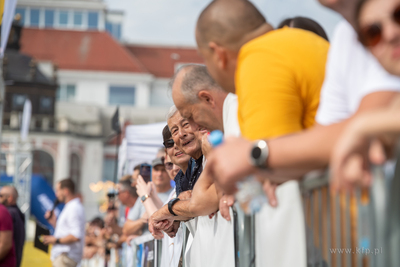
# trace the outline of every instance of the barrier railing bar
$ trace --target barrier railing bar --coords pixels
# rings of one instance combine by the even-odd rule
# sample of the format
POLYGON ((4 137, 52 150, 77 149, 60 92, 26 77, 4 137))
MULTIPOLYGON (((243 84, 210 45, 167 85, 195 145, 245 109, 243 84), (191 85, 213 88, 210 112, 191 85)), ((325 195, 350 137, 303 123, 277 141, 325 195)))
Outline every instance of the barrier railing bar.
POLYGON ((239 252, 240 254, 239 247, 239 239, 238 235, 239 231, 238 220, 238 214, 235 206, 232 206, 233 227, 234 235, 234 247, 235 263, 235 267, 239 267, 239 252))
POLYGON ((256 220, 256 215, 254 214, 248 217, 250 217, 250 223, 251 227, 250 234, 251 232, 250 245, 250 259, 251 259, 249 267, 255 267, 256 263, 255 264, 256 258, 255 248, 256 240, 255 242, 256 234, 255 236, 256 226, 255 228, 256 220))
MULTIPOLYGON (((346 202, 345 209, 345 215, 346 235, 346 247, 352 249, 353 249, 353 247, 351 243, 351 232, 352 234, 351 227, 351 219, 350 221, 351 215, 351 209, 350 211, 351 205, 351 198, 349 195, 345 195, 345 204, 346 202)), ((350 267, 354 265, 352 265, 352 260, 353 256, 354 255, 348 254, 346 256, 347 261, 346 262, 346 266, 350 267)))
POLYGON ((329 187, 326 188, 327 194, 326 193, 327 213, 327 230, 328 228, 327 235, 327 261, 329 266, 332 266, 332 256, 329 250, 331 247, 332 249, 332 242, 331 237, 332 233, 331 220, 331 195, 329 189, 329 187))
POLYGON ((182 267, 186 267, 186 259, 185 254, 186 250, 186 246, 189 234, 189 229, 187 228, 185 223, 181 222, 180 228, 181 227, 182 227, 183 237, 183 241, 184 239, 182 246, 182 267))
POLYGON ((318 214, 321 216, 318 216, 319 221, 318 219, 319 228, 318 226, 319 232, 319 245, 320 249, 318 250, 322 253, 321 254, 319 265, 319 266, 323 266, 323 255, 322 250, 324 246, 323 239, 324 232, 323 231, 323 227, 322 220, 323 216, 322 205, 322 191, 320 190, 318 190, 318 214))
MULTIPOLYGON (((339 197, 335 197, 335 212, 336 236, 336 242, 337 246, 334 248, 338 247, 339 249, 341 245, 341 218, 340 209, 341 209, 339 197)), ((342 265, 342 255, 339 253, 334 254, 337 256, 337 266, 341 267, 342 265)))
POLYGON ((314 200, 314 196, 312 192, 311 191, 309 196, 310 210, 310 237, 312 246, 310 247, 312 248, 311 255, 316 255, 316 246, 314 236, 314 200))

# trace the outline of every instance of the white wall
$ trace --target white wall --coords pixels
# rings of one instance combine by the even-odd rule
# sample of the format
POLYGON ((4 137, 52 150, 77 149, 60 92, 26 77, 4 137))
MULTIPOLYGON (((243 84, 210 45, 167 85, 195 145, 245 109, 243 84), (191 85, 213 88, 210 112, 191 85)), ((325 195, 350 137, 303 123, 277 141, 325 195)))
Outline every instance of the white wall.
POLYGON ((86 219, 90 220, 99 215, 98 205, 99 201, 99 195, 91 191, 89 187, 91 183, 96 183, 102 180, 103 154, 103 145, 102 141, 98 140, 84 140, 85 148, 85 152, 83 157, 81 160, 82 167, 81 172, 81 191, 83 198, 85 209, 86 219))
POLYGON ((144 108, 149 107, 150 87, 154 78, 149 74, 139 74, 131 73, 113 72, 91 71, 81 71, 61 70, 58 72, 59 84, 74 84, 76 87, 76 96, 75 103, 92 104, 103 106, 108 106, 109 100, 109 87, 117 85, 122 86, 131 86, 136 88, 136 106, 144 108))

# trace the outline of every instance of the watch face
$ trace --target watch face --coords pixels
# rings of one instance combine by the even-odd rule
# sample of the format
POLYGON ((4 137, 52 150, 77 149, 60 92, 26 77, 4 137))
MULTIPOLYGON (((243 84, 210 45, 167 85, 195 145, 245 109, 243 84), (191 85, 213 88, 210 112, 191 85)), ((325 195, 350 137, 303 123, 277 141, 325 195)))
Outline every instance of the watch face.
POLYGON ((260 158, 261 154, 262 153, 261 148, 257 147, 254 147, 251 152, 251 154, 252 158, 256 159, 260 158))
POLYGON ((141 200, 143 203, 146 199, 146 195, 145 195, 141 197, 141 200))

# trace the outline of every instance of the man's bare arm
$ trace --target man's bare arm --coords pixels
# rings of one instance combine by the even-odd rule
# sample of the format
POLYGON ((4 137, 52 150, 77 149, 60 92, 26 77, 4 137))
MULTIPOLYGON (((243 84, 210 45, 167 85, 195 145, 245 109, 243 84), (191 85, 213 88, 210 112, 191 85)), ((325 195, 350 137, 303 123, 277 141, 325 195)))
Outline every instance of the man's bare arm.
POLYGON ((363 98, 357 111, 351 118, 339 123, 327 126, 318 125, 308 130, 301 133, 270 140, 268 142, 270 153, 268 161, 269 167, 274 170, 285 169, 290 171, 297 170, 302 174, 312 170, 326 167, 329 162, 330 156, 341 132, 347 126, 349 122, 364 112, 387 106, 389 105, 398 92, 387 92, 383 91, 369 94, 363 98))
POLYGON ((139 219, 134 221, 130 220, 127 220, 124 225, 122 231, 123 234, 128 236, 129 235, 137 235, 141 234, 141 232, 146 223, 142 218, 139 219))
MULTIPOLYGON (((213 181, 211 177, 207 175, 205 170, 200 176, 193 189, 191 198, 187 200, 177 202, 173 207, 174 213, 183 218, 182 219, 208 215, 218 210, 219 204, 219 200, 217 192, 213 181)), ((205 169, 208 167, 206 165, 205 169)))
POLYGON ((12 247, 13 241, 12 243, 13 233, 12 231, 0 231, 0 260, 3 260, 7 255, 12 247))

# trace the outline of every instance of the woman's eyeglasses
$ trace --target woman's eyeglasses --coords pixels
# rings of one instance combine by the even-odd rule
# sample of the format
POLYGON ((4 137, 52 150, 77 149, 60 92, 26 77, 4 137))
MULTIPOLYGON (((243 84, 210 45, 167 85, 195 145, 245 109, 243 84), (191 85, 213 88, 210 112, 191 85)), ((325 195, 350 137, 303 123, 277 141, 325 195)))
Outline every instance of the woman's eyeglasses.
POLYGON ((173 169, 173 163, 171 162, 165 162, 164 165, 166 170, 170 170, 169 171, 173 169))
POLYGON ((172 148, 174 145, 174 140, 172 139, 170 139, 164 142, 163 143, 164 147, 168 149, 168 148, 172 148))
MULTIPOLYGON (((373 47, 377 45, 382 39, 383 32, 383 28, 382 23, 378 22, 369 25, 365 27, 362 27, 359 32, 359 39, 362 44, 367 47, 373 47)), ((400 4, 393 12, 391 16, 391 18, 396 24, 400 26, 400 4)))

